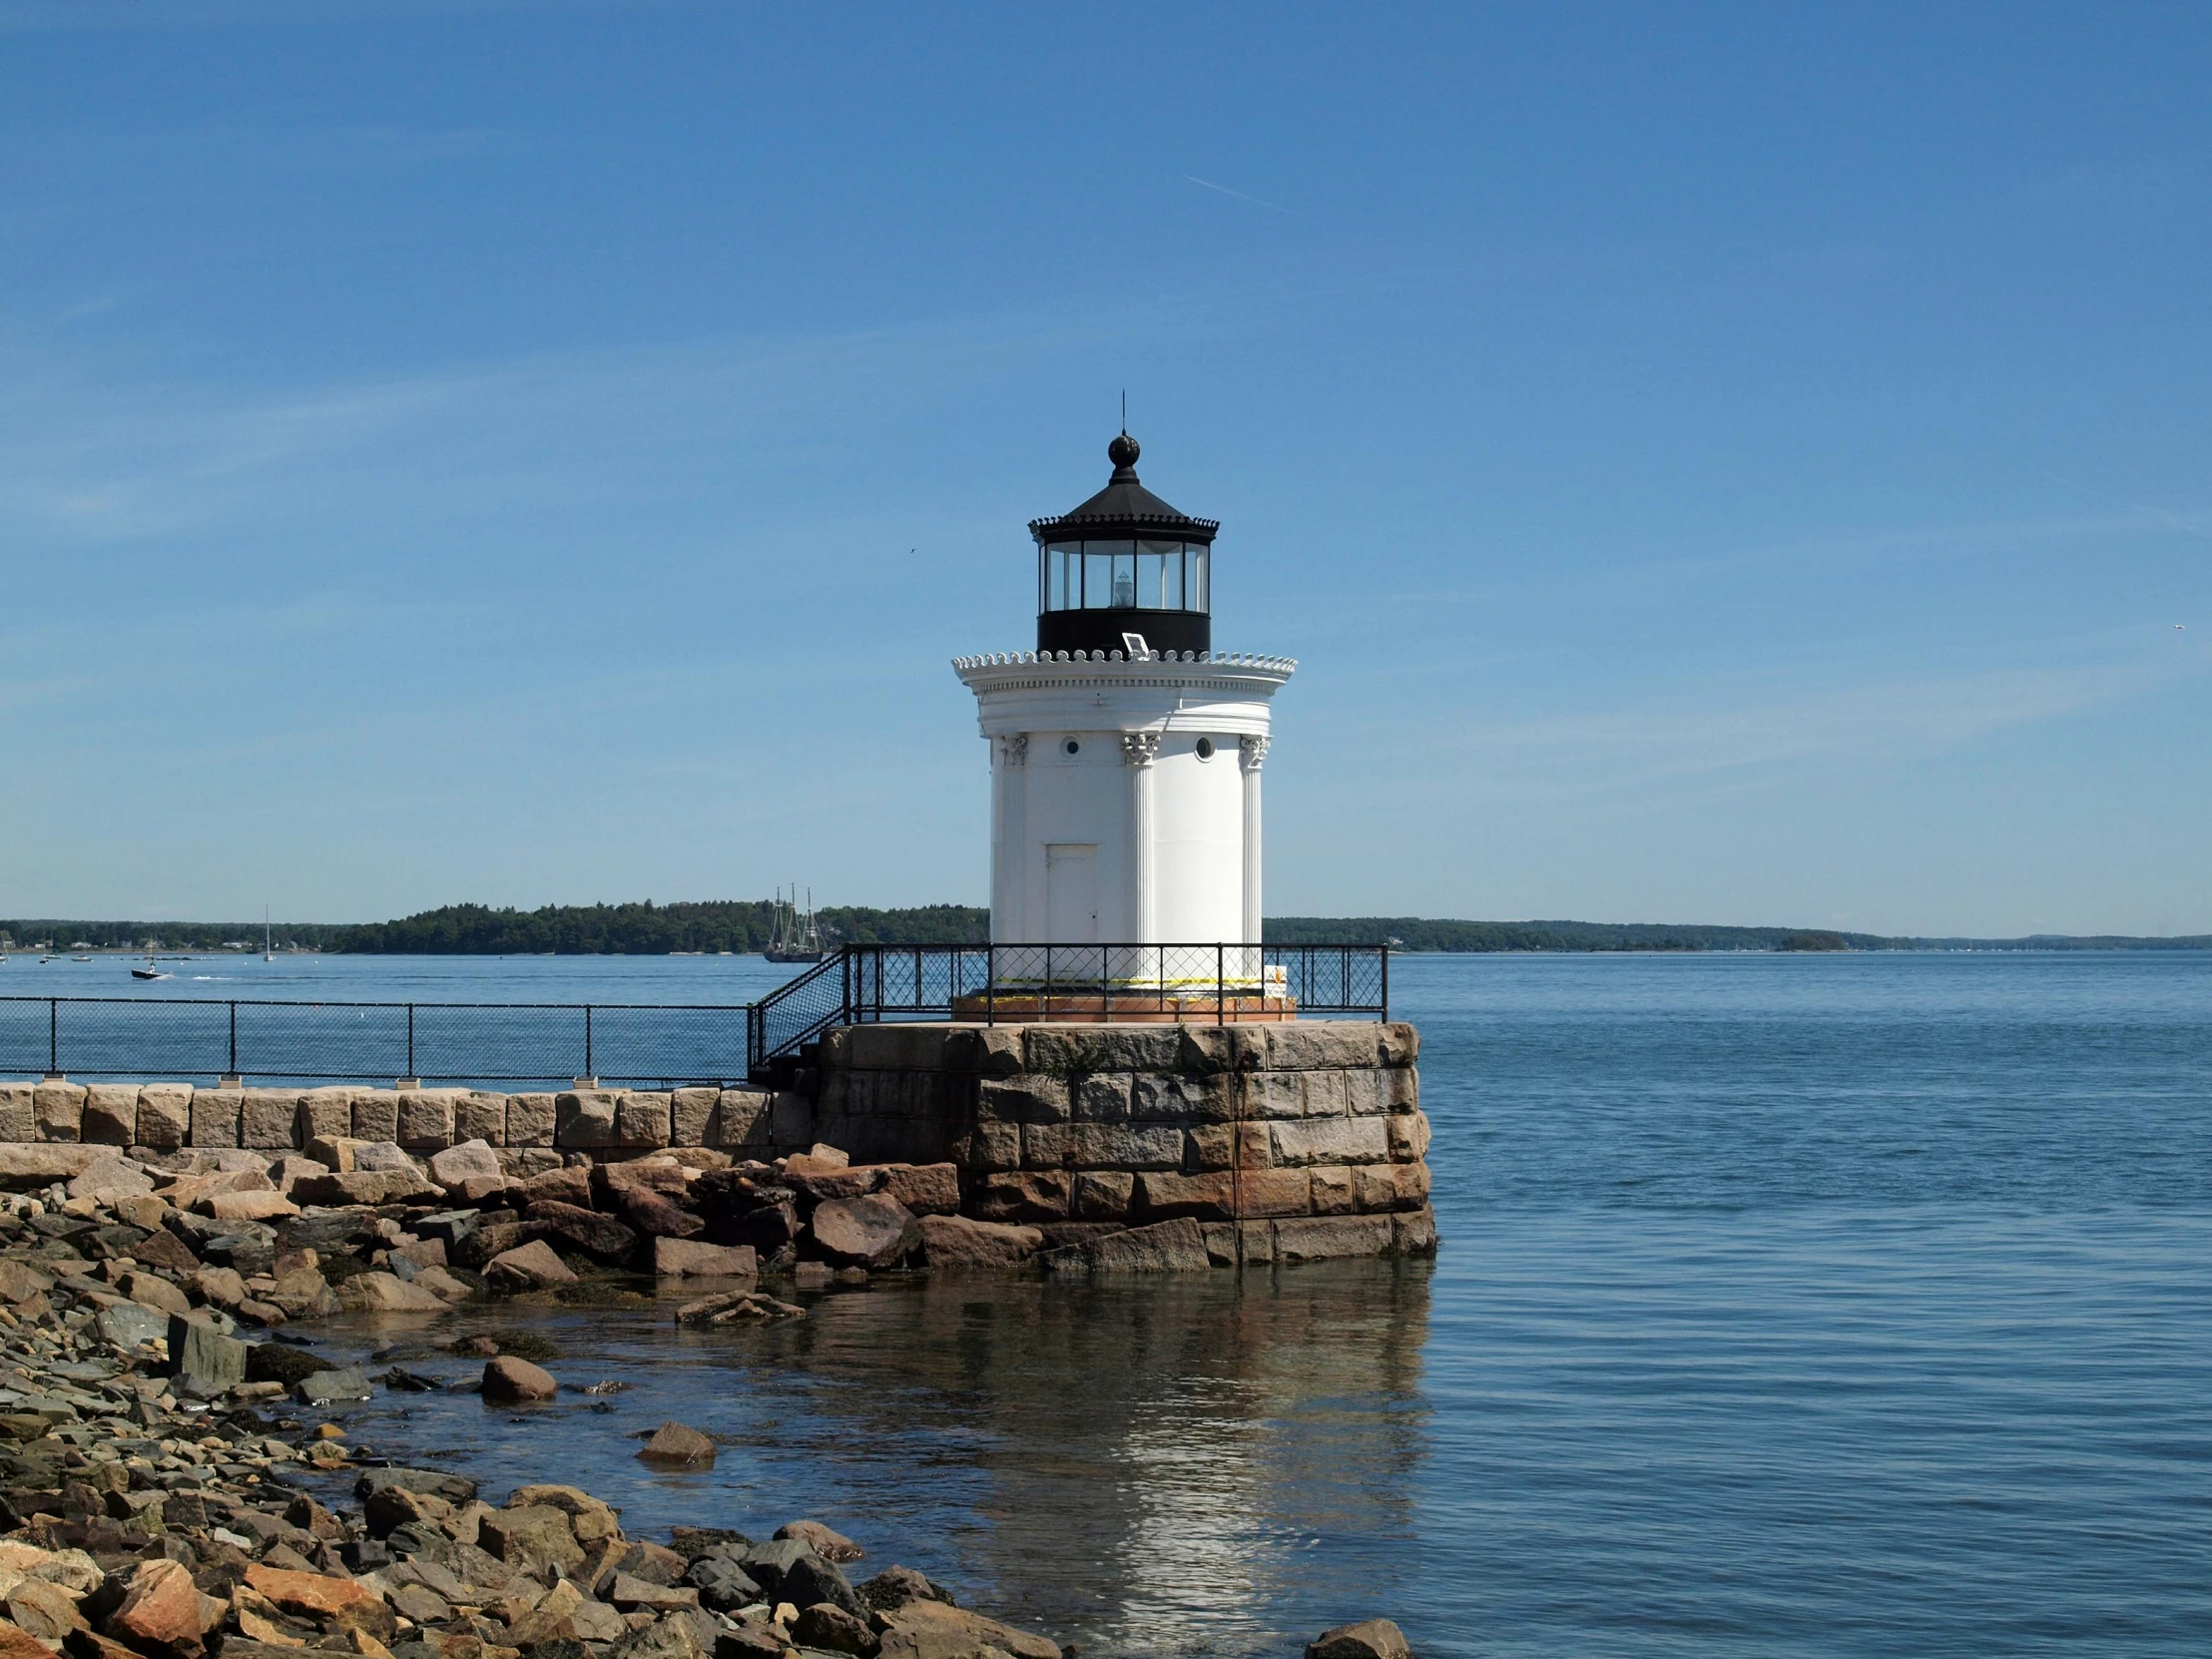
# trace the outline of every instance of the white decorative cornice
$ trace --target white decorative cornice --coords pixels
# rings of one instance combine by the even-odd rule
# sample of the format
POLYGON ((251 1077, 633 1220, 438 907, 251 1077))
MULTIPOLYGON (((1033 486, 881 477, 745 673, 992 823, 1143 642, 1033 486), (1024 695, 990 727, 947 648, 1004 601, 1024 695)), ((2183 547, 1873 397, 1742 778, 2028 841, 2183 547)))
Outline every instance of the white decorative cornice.
POLYGON ((1191 664, 1254 670, 1287 676, 1298 667, 1295 659, 1244 653, 1186 652, 1149 652, 1133 661, 1126 652, 1119 651, 995 653, 955 658, 952 663, 957 672, 999 667, 1075 665, 1118 665, 1139 671, 1158 665, 1191 664))

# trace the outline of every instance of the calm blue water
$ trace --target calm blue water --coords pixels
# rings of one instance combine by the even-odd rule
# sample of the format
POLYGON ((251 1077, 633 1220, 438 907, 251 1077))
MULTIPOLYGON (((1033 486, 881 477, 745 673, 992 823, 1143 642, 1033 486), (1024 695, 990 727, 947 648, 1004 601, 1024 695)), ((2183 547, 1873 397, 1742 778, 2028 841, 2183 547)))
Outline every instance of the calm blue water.
MULTIPOLYGON (((814 1512, 1001 1611, 1105 1654, 1287 1653, 1326 1624, 1386 1611, 1427 1655, 2200 1655, 2212 1636, 2212 956, 2097 955, 1401 958, 1392 968, 1399 1013, 1420 1023, 1443 1254, 1428 1265, 1350 1264, 1150 1286, 943 1285, 822 1299, 810 1320, 763 1331, 678 1336, 654 1311, 552 1317, 565 1382, 629 1381, 604 1414, 582 1399, 512 1420, 463 1395, 389 1396, 361 1414, 359 1438, 454 1456, 494 1483, 562 1473, 618 1498, 635 1526, 691 1519, 763 1529, 814 1512), (675 1415, 731 1437, 712 1474, 650 1475, 625 1436, 675 1415)), ((522 984, 702 986, 743 959, 657 962, 344 963, 365 984, 466 983, 488 998, 522 984)))

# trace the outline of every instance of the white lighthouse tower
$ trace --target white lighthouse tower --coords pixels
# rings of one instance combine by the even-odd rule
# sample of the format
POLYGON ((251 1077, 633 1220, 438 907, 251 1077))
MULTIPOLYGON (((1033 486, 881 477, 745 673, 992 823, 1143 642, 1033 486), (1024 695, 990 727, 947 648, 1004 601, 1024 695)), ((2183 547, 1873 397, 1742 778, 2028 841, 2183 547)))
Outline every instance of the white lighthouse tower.
MULTIPOLYGON (((1271 700, 1297 666, 1285 659, 1213 652, 1210 614, 1217 521, 1188 517, 1142 486, 1134 469, 1140 446, 1124 431, 1107 447, 1114 469, 1106 487, 1067 514, 1030 523, 1038 552, 1036 650, 958 659, 954 670, 975 695, 993 770, 991 923, 994 946, 1131 946, 1087 953, 1116 987, 1159 994, 1177 983, 1215 987, 1218 950, 1173 952, 1136 946, 1257 946, 1262 926, 1262 770, 1271 738, 1271 700)), ((1261 953, 1247 949, 1229 955, 1231 978, 1259 990, 1261 953)))

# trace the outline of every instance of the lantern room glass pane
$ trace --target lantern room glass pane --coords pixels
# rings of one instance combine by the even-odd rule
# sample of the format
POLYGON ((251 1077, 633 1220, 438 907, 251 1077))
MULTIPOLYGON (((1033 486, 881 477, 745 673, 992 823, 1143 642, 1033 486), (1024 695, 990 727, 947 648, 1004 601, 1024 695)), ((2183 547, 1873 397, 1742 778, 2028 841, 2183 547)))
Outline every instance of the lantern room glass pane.
POLYGON ((1163 559, 1162 584, 1160 608, 1168 610, 1178 610, 1184 607, 1184 556, 1180 545, 1171 544, 1163 559))
POLYGON ((1083 559, 1083 579, 1082 608, 1102 609, 1107 607, 1111 592, 1112 560, 1111 554, 1086 547, 1083 559))
POLYGON ((1067 544, 1052 544, 1045 551, 1045 610, 1060 611, 1070 608, 1069 591, 1069 566, 1072 558, 1067 544))
POLYGON ((1136 555, 1132 552, 1116 553, 1113 558, 1113 582, 1111 608, 1119 610, 1135 609, 1136 605, 1136 555))
POLYGON ((1210 551, 1202 546, 1192 545, 1186 550, 1189 564, 1186 609, 1205 613, 1209 607, 1209 573, 1210 551))
POLYGON ((1160 608, 1160 597, 1162 582, 1162 557, 1158 552, 1142 551, 1136 557, 1136 606, 1141 609, 1156 610, 1160 608))

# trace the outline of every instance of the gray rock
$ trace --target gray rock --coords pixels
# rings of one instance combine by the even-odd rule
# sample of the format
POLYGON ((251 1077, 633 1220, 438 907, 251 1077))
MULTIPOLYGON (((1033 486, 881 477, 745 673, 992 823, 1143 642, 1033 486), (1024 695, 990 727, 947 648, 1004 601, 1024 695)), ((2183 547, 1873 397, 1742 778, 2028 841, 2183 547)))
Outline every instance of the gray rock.
POLYGON ((97 1317, 96 1326, 103 1340, 125 1348, 133 1348, 158 1338, 167 1339, 169 1329, 169 1318, 135 1303, 120 1303, 101 1312, 97 1317))
POLYGON ((747 1572, 738 1559, 730 1555, 717 1553, 704 1556, 693 1562, 683 1580, 699 1590, 702 1604, 715 1612, 731 1613, 764 1599, 765 1592, 759 1582, 747 1572))
POLYGON ((358 1172, 388 1172, 419 1173, 419 1168, 402 1147, 394 1141, 384 1140, 357 1147, 353 1152, 354 1169, 358 1172))
POLYGON ((292 1392, 296 1399, 305 1404, 322 1404, 363 1399, 371 1397, 371 1385, 363 1370, 356 1366, 322 1371, 303 1378, 293 1384, 292 1392))
POLYGON ((167 1323, 172 1375, 215 1388, 227 1388, 245 1381, 250 1345, 216 1330, 212 1322, 204 1318, 174 1317, 167 1323))

